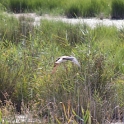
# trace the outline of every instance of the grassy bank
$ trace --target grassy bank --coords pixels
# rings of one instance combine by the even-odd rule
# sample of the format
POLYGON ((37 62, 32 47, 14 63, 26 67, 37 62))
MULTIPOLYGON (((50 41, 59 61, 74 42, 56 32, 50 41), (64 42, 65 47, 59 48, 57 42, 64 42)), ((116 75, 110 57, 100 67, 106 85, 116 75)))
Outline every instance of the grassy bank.
POLYGON ((62 0, 64 1, 58 0, 37 0, 4 0, 0 1, 4 7, 6 7, 8 11, 11 11, 16 13, 25 12, 34 12, 34 11, 41 15, 45 13, 56 15, 65 15, 70 18, 75 17, 98 17, 102 19, 103 18, 124 18, 124 10, 123 12, 124 5, 124 1, 122 0, 109 0, 111 1, 103 0, 66 0, 62 0))
POLYGON ((8 117, 14 115, 16 112, 15 108, 21 109, 21 113, 26 113, 26 111, 30 112, 34 116, 42 121, 48 121, 45 123, 59 123, 72 122, 76 124, 80 122, 87 124, 105 123, 107 121, 111 121, 112 119, 116 119, 116 115, 121 120, 121 113, 123 113, 124 103, 124 53, 124 44, 123 40, 124 36, 124 29, 118 30, 114 27, 99 26, 94 29, 90 29, 87 25, 81 25, 79 24, 75 25, 67 24, 60 22, 55 22, 44 20, 42 20, 40 27, 33 27, 27 20, 24 24, 24 18, 18 22, 15 18, 8 17, 2 14, 2 18, 6 20, 5 21, 8 26, 4 25, 3 21, 1 19, 1 32, 3 32, 0 38, 0 85, 1 93, 0 91, 1 105, 1 109, 2 117, 8 117), (62 55, 72 55, 76 57, 79 61, 81 65, 81 69, 77 67, 68 61, 64 67, 64 63, 59 66, 57 70, 54 74, 51 73, 53 68, 54 62, 58 56, 62 55), (10 25, 12 19, 14 25, 10 25), (31 29, 28 32, 27 29, 31 29), (11 28, 7 28, 11 26, 11 28))

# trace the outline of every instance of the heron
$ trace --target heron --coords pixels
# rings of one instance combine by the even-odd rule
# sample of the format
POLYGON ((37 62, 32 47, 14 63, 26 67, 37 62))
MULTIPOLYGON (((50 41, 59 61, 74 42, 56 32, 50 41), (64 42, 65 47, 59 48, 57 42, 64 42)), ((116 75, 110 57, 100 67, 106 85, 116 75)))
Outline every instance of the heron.
POLYGON ((77 59, 75 58, 77 57, 71 56, 62 56, 58 58, 57 58, 54 64, 54 67, 52 72, 54 73, 61 62, 62 63, 68 61, 70 61, 79 67, 80 67, 80 65, 77 59))

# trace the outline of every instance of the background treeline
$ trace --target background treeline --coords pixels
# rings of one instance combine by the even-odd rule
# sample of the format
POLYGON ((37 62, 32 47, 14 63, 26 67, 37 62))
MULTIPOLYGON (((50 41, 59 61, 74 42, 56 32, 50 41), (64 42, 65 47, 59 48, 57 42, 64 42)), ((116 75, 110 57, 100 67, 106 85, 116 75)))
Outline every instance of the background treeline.
POLYGON ((71 18, 72 17, 89 17, 112 18, 118 19, 120 18, 124 18, 124 0, 87 0, 0 0, 0 3, 4 6, 5 6, 8 11, 11 11, 16 13, 25 12, 34 12, 34 11, 38 13, 38 14, 42 14, 46 13, 58 15, 64 15, 71 18))

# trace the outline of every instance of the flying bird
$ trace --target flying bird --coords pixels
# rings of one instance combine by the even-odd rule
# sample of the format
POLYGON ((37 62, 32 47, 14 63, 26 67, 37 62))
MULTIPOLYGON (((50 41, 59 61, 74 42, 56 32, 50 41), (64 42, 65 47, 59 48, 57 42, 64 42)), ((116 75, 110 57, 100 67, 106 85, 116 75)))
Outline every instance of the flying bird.
POLYGON ((60 57, 56 60, 54 64, 53 73, 55 72, 60 63, 67 62, 65 61, 70 61, 77 65, 79 68, 80 66, 80 65, 78 61, 75 57, 71 56, 62 56, 60 57))

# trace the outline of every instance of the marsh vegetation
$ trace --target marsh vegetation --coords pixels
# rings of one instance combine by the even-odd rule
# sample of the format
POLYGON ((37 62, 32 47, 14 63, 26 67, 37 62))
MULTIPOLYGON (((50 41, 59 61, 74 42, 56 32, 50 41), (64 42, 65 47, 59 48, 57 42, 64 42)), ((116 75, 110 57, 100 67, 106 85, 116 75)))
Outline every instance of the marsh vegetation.
POLYGON ((124 18, 124 1, 122 0, 85 0, 62 0, 64 1, 58 0, 21 0, 1 0, 0 3, 2 4, 3 8, 10 12, 20 13, 25 12, 34 12, 34 11, 41 15, 45 13, 48 13, 54 15, 64 15, 70 18, 75 18, 80 16, 81 17, 91 17, 108 18, 118 18, 116 19, 122 18, 120 19, 124 18))
POLYGON ((0 15, 0 76, 0 122, 2 122, 2 118, 4 118, 4 123, 8 123, 8 119, 15 115, 18 112, 22 114, 29 114, 38 119, 43 123, 48 123, 52 124, 56 123, 61 124, 61 123, 86 124, 104 124, 112 121, 123 120, 124 118, 124 28, 118 29, 113 26, 108 27, 99 25, 93 29, 85 24, 67 24, 60 21, 54 22, 56 21, 41 20, 40 26, 34 27, 31 22, 34 21, 30 18, 25 18, 23 17, 18 20, 1 12, 0 15), (56 73, 51 74, 56 58, 63 55, 72 55, 76 57, 81 65, 81 69, 68 62, 59 66, 56 73))

